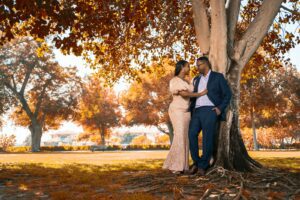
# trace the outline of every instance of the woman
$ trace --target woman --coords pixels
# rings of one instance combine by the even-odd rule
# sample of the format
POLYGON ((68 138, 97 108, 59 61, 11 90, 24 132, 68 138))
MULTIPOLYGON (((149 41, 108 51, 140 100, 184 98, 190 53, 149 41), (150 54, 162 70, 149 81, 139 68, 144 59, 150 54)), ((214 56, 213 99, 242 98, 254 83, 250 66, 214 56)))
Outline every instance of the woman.
POLYGON ((166 159, 163 165, 163 169, 167 169, 171 170, 174 174, 180 174, 189 169, 189 149, 188 132, 191 114, 188 110, 190 97, 198 97, 207 94, 207 89, 199 93, 193 93, 193 85, 188 82, 185 78, 190 73, 190 67, 188 62, 184 60, 181 60, 177 62, 175 70, 175 76, 170 80, 169 87, 171 94, 172 92, 173 100, 169 107, 168 113, 172 123, 174 130, 174 136, 172 144, 170 150, 166 159))

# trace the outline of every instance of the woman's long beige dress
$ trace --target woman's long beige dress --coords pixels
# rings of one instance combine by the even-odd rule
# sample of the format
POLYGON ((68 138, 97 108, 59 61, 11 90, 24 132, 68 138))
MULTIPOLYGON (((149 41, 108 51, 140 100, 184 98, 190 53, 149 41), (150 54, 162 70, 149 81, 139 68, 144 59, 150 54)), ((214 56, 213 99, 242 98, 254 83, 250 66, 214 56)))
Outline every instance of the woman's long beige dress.
POLYGON ((170 104, 168 112, 174 129, 174 136, 172 144, 170 150, 166 159, 163 165, 163 169, 168 169, 174 171, 181 171, 189 169, 189 147, 188 132, 191 115, 188 111, 189 103, 189 98, 185 98, 179 95, 178 96, 178 92, 183 90, 187 90, 191 92, 193 91, 193 86, 180 78, 176 76, 172 78, 169 84, 169 88, 174 100, 170 104))

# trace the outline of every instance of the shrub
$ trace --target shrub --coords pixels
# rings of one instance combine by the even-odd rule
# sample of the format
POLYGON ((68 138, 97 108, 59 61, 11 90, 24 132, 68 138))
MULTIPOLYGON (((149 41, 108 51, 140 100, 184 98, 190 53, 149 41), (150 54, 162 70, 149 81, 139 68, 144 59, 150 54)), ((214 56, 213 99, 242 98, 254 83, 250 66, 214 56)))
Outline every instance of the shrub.
POLYGON ((15 138, 17 137, 14 135, 9 135, 9 136, 5 134, 1 135, 0 136, 0 147, 2 151, 7 151, 8 148, 13 146, 15 144, 16 140, 15 138))
MULTIPOLYGON (((103 151, 122 150, 166 150, 170 148, 170 145, 129 145, 125 148, 124 148, 120 145, 110 145, 103 151)), ((70 145, 66 146, 42 146, 40 149, 40 150, 45 152, 58 151, 87 151, 91 150, 91 146, 73 146, 70 145)), ((31 147, 29 146, 16 146, 18 147, 9 146, 6 151, 8 152, 12 152, 16 153, 21 152, 26 152, 31 151, 31 147)))

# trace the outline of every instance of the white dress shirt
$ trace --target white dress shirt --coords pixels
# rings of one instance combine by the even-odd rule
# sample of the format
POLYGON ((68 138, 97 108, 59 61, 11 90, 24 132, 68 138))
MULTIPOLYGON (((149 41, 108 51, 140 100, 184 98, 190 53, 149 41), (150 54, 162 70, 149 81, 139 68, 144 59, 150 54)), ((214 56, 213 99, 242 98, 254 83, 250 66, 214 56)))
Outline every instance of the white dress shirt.
MULTIPOLYGON (((204 106, 215 106, 209 99, 207 95, 204 95, 200 97, 197 97, 196 104, 196 108, 204 106)), ((206 76, 202 75, 201 74, 200 81, 198 87, 198 92, 200 92, 206 89, 207 89, 207 85, 211 71, 210 69, 206 76)))

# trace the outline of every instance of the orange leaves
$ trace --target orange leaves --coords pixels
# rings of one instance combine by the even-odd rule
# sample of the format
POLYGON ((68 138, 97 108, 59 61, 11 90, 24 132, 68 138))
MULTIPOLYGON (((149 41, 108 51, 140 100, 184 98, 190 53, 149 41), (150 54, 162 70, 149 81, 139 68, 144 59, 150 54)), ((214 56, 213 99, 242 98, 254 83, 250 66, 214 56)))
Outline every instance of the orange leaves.
POLYGON ((137 124, 154 125, 163 124, 168 121, 168 116, 167 112, 169 104, 171 100, 171 96, 168 89, 169 85, 169 81, 172 76, 174 67, 170 64, 169 60, 165 60, 161 63, 155 63, 151 66, 148 66, 148 72, 142 73, 139 74, 140 81, 136 81, 132 83, 128 91, 123 93, 121 98, 121 102, 125 109, 125 124, 137 124))
POLYGON ((269 200, 270 199, 284 199, 285 195, 285 193, 283 192, 277 192, 271 191, 267 194, 269 200))
POLYGON ((131 142, 132 145, 149 145, 153 142, 149 139, 148 139, 146 134, 144 135, 138 136, 134 138, 131 142))
POLYGON ((5 151, 10 147, 14 145, 16 141, 16 139, 15 135, 9 135, 3 134, 1 135, 0 136, 0 149, 1 151, 5 151))
POLYGON ((81 126, 82 124, 86 132, 81 135, 81 139, 91 139, 95 141, 100 138, 100 134, 107 136, 109 133, 108 129, 118 125, 121 118, 121 113, 117 99, 112 89, 113 88, 106 87, 103 80, 96 77, 89 77, 88 82, 84 85, 83 92, 79 105, 79 108, 77 112, 78 117, 76 120, 81 126))
POLYGON ((170 144, 170 140, 169 136, 164 134, 165 135, 155 137, 155 144, 159 144, 164 145, 170 144))
POLYGON ((179 38, 184 41, 185 47, 187 50, 195 37, 190 37, 193 33, 193 27, 192 23, 185 23, 186 26, 184 30, 175 30, 181 14, 189 16, 188 20, 192 19, 189 2, 179 6, 177 2, 171 2, 158 0, 146 1, 137 1, 133 0, 127 1, 77 1, 73 0, 67 1, 33 1, 31 2, 19 0, 21 1, 9 1, 5 2, 6 12, 1 12, 1 24, 5 30, 5 34, 0 38, 2 43, 15 37, 20 34, 25 34, 35 37, 45 38, 52 34, 55 47, 61 49, 65 54, 73 53, 77 55, 89 54, 96 58, 93 62, 88 62, 91 67, 101 70, 99 74, 113 82, 117 81, 120 77, 125 75, 136 78, 136 68, 132 64, 133 60, 140 65, 147 63, 153 54, 158 54, 171 57, 172 53, 168 50, 162 50, 170 47, 179 38), (90 48, 94 42, 107 48, 99 50, 95 48, 90 48), (15 26, 21 22, 27 26, 15 26), (11 31, 13 27, 16 27, 16 33, 11 31), (173 34, 177 37, 168 37, 173 34), (166 44, 166 39, 168 39, 168 44, 166 44))

